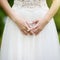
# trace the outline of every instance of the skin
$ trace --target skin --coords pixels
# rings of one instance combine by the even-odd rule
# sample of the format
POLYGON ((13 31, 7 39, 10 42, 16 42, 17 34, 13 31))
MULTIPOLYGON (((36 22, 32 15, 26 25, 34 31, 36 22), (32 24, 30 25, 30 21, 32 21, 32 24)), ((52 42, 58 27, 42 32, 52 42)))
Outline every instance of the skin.
POLYGON ((60 0, 53 0, 53 2, 49 10, 42 20, 41 19, 41 18, 36 19, 34 22, 35 23, 37 24, 35 26, 29 30, 30 31, 34 32, 36 35, 40 33, 38 32, 41 32, 46 25, 48 24, 51 19, 56 13, 58 10, 60 6, 60 0), (37 22, 38 23, 36 23, 36 22, 37 22))
MULTIPOLYGON (((0 0, 1 4, 1 6, 9 17, 10 17, 12 21, 16 23, 18 27, 22 32, 22 34, 23 32, 26 36, 28 33, 27 29, 29 28, 23 18, 22 18, 15 13, 10 6, 8 2, 8 0, 0 0)), ((29 32, 29 34, 33 34, 31 33, 29 32)))
POLYGON ((55 15, 59 8, 60 4, 60 0, 53 0, 52 4, 49 10, 46 14, 44 18, 43 19, 39 18, 34 21, 31 23, 24 21, 24 19, 20 16, 19 16, 15 13, 14 12, 8 3, 8 1, 6 0, 0 0, 1 6, 9 17, 11 18, 11 20, 15 22, 20 30, 21 30, 23 34, 28 35, 26 34, 34 35, 32 34, 38 35, 44 28, 49 22, 54 15, 55 15), (34 27, 30 27, 30 24, 35 24, 35 26, 34 27))

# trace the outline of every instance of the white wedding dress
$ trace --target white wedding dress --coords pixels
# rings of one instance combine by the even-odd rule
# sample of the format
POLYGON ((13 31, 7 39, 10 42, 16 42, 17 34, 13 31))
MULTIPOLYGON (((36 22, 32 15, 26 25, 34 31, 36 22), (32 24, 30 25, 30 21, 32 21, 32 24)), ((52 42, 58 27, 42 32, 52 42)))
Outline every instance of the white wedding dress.
MULTIPOLYGON (((15 23, 8 17, 7 16, 6 21, 5 27, 4 29, 2 41, 1 48, 1 60, 59 60, 59 43, 56 27, 54 21, 53 17, 50 21, 45 27, 37 36, 33 35, 34 36, 28 35, 24 35, 19 29, 15 23)), ((44 17, 49 9, 47 5, 46 0, 15 0, 14 3, 13 7, 11 8, 14 10, 14 14, 16 12, 18 16, 20 16, 29 22, 30 22, 39 18, 42 18, 40 19, 44 18, 44 17)))

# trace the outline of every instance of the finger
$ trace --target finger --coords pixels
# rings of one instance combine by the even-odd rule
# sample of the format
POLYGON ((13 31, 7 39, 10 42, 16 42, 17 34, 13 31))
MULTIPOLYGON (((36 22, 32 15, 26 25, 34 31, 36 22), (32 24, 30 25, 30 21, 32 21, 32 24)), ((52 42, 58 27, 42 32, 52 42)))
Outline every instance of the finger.
POLYGON ((38 28, 40 26, 38 24, 36 25, 32 28, 29 30, 32 31, 38 28))
POLYGON ((29 28, 31 28, 29 23, 26 21, 26 26, 29 28))
POLYGON ((39 34, 40 30, 41 31, 43 30, 39 27, 38 27, 35 29, 31 31, 34 32, 35 35, 39 34))
POLYGON ((33 33, 36 33, 38 29, 36 29, 31 31, 35 32, 33 33))
POLYGON ((35 35, 39 34, 41 30, 36 30, 35 33, 35 35))
POLYGON ((30 28, 30 26, 28 22, 25 23, 26 26, 25 26, 28 31, 30 28))
POLYGON ((22 32, 26 35, 28 34, 27 31, 23 30, 22 32))
POLYGON ((33 32, 32 31, 28 31, 27 29, 28 34, 33 35, 33 32))
POLYGON ((30 24, 35 23, 36 23, 39 21, 37 20, 31 23, 28 23, 26 20, 26 24, 27 24, 29 28, 28 27, 28 31, 32 31, 31 30, 36 28, 38 25, 39 24, 37 24, 32 28, 30 24))
POLYGON ((39 31, 40 32, 36 32, 35 35, 37 35, 41 32, 39 31))
POLYGON ((39 27, 39 23, 38 23, 33 27, 28 29, 28 31, 31 31, 39 27))
POLYGON ((33 35, 33 33, 31 31, 27 32, 31 35, 33 35))
POLYGON ((27 35, 28 34, 26 30, 22 29, 19 30, 21 30, 23 34, 27 35))
POLYGON ((33 24, 36 23, 34 24, 38 23, 38 20, 35 20, 31 23, 33 24))
POLYGON ((33 35, 33 33, 32 32, 27 30, 26 28, 24 31, 23 29, 24 34, 27 35, 28 34, 33 35))

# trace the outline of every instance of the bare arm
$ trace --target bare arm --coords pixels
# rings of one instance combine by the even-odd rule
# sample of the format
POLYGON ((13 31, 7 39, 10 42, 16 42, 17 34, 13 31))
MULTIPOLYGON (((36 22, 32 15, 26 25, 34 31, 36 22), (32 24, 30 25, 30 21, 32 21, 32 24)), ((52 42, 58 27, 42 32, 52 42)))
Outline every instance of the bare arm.
POLYGON ((42 20, 40 18, 38 19, 34 23, 36 23, 36 25, 31 29, 29 31, 31 31, 37 35, 39 32, 41 32, 48 22, 50 21, 53 16, 56 14, 57 11, 58 11, 60 5, 60 0, 53 0, 53 2, 48 12, 46 14, 42 20), (36 22, 37 22, 37 23, 36 22))
POLYGON ((60 0, 53 0, 53 2, 49 10, 46 15, 45 14, 44 20, 46 20, 46 22, 49 22, 54 15, 55 15, 59 8, 60 4, 60 0))
POLYGON ((7 0, 0 0, 1 6, 4 10, 6 13, 11 19, 11 21, 12 19, 15 23, 17 19, 17 16, 12 9, 9 4, 7 0))
POLYGON ((9 17, 11 18, 11 20, 15 22, 19 28, 25 35, 28 34, 27 29, 29 28, 25 23, 24 19, 22 18, 20 17, 22 16, 18 16, 13 10, 10 6, 7 0, 0 0, 1 6, 9 17))

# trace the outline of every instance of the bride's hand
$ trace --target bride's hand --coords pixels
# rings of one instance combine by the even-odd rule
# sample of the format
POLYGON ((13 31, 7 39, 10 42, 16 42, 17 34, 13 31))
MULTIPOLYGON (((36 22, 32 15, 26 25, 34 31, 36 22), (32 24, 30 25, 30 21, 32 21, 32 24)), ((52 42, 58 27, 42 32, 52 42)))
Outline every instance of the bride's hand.
POLYGON ((28 31, 30 31, 34 32, 35 35, 39 34, 39 32, 41 32, 47 23, 46 22, 46 21, 39 19, 36 20, 32 23, 35 24, 33 23, 37 24, 28 31))
POLYGON ((29 31, 28 31, 30 28, 29 24, 23 19, 21 18, 22 19, 18 19, 16 23, 17 23, 18 27, 22 32, 23 34, 27 35, 28 34, 32 35, 33 34, 29 31))

